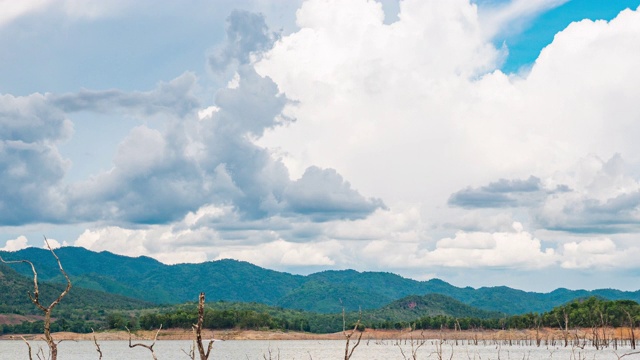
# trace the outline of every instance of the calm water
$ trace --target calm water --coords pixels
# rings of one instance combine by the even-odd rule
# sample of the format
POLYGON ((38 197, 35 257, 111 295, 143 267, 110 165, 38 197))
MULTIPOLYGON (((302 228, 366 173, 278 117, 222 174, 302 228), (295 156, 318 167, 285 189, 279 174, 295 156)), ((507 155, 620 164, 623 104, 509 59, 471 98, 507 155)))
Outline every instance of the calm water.
MULTIPOLYGON (((220 360, 243 359, 253 360, 276 359, 288 360, 301 359, 344 359, 344 341, 256 341, 232 341, 216 341, 210 359, 220 360)), ((632 351, 628 348, 618 349, 617 354, 612 350, 576 349, 558 347, 484 346, 459 345, 453 347, 453 360, 488 360, 492 359, 509 360, 568 359, 572 360, 615 359, 624 354, 632 351)), ((405 359, 400 349, 402 349, 407 359, 412 358, 410 342, 398 344, 394 341, 368 341, 363 340, 350 359, 357 360, 378 360, 405 359)), ((145 359, 153 359, 148 349, 138 347, 130 349, 127 341, 100 341, 104 360, 145 359)), ((92 341, 63 341, 59 346, 59 360, 79 360, 98 359, 98 354, 92 341)), ((154 349, 159 360, 190 359, 185 353, 189 351, 192 341, 156 341, 154 349)), ((0 341, 0 359, 28 359, 27 346, 21 341, 0 341)), ((417 359, 439 359, 435 343, 429 342, 416 351, 417 359)), ((452 351, 451 345, 443 345, 442 358, 448 360, 452 351)), ((41 346, 46 349, 45 342, 31 342, 34 352, 41 346)), ((640 354, 625 356, 624 359, 640 359, 640 354)))

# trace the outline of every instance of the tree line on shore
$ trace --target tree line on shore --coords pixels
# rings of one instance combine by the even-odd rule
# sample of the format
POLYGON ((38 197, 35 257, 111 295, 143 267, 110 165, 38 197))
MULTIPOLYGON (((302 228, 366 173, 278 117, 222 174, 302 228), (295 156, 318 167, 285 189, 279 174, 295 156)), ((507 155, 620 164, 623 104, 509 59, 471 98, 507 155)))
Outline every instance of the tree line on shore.
MULTIPOLYGON (((391 318, 384 318, 384 314, 374 314, 363 312, 360 326, 375 329, 412 329, 487 330, 553 328, 634 327, 640 322, 640 304, 630 300, 621 300, 611 301, 592 297, 585 299, 579 299, 544 313, 536 313, 490 318, 466 317, 456 317, 444 315, 423 316, 410 321, 396 321, 391 318)), ((228 329, 301 331, 316 333, 338 332, 344 328, 342 314, 321 314, 271 307, 260 304, 245 304, 218 302, 204 308, 203 328, 215 330, 228 329)), ((88 321, 81 318, 71 318, 63 315, 51 324, 51 331, 69 331, 88 334, 93 329, 112 330, 137 329, 152 330, 161 327, 190 329, 199 316, 193 303, 162 309, 120 312, 116 311, 104 315, 104 321, 88 321)), ((14 333, 42 333, 43 321, 25 322, 15 325, 0 325, 0 329, 3 334, 14 333)), ((349 324, 353 325, 358 317, 358 313, 348 313, 346 317, 349 324)))

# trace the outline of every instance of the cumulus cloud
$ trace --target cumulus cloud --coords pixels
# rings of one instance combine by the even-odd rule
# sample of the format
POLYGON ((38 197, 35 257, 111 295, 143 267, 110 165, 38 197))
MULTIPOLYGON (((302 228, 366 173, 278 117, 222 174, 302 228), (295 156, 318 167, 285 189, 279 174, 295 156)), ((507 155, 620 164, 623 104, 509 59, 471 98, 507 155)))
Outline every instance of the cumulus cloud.
POLYGON ((264 15, 242 10, 233 10, 226 20, 227 21, 226 40, 225 44, 217 49, 209 58, 209 65, 214 72, 224 72, 231 64, 242 65, 252 63, 252 56, 257 56, 270 48, 278 37, 278 34, 270 31, 266 23, 264 15))
POLYGON ((431 267, 438 266, 464 268, 479 268, 483 267, 531 269, 548 267, 557 263, 558 257, 553 248, 542 248, 541 241, 529 233, 523 230, 522 224, 515 222, 512 226, 511 231, 490 233, 484 232, 472 232, 458 231, 453 238, 444 238, 437 241, 434 249, 423 248, 418 242, 403 244, 399 246, 393 242, 384 240, 374 241, 367 245, 362 252, 368 257, 378 256, 388 265, 400 263, 407 267, 431 267))
POLYGON ((28 239, 24 236, 22 235, 14 239, 7 240, 4 247, 0 248, 0 250, 5 251, 16 251, 21 250, 28 247, 28 239))
MULTIPOLYGON (((531 219, 532 225, 543 229, 573 233, 635 233, 640 230, 638 213, 640 208, 640 179, 629 173, 629 166, 618 153, 605 161, 593 156, 583 158, 567 170, 556 173, 543 181, 539 178, 532 176, 527 180, 510 180, 502 179, 478 188, 469 187, 454 193, 449 197, 448 204, 469 210, 480 209, 495 209, 501 211, 508 208, 522 208, 531 219)), ((464 227, 465 223, 478 224, 468 212, 459 220, 451 224, 464 227)), ((499 215, 485 212, 482 217, 489 218, 499 215)))
POLYGON ((8 94, 0 94, 0 138, 3 141, 20 141, 26 143, 35 143, 39 142, 56 143, 67 140, 72 135, 73 129, 72 122, 66 117, 64 113, 50 104, 47 99, 46 95, 38 94, 34 94, 27 96, 15 96, 8 94))
POLYGON ((330 258, 343 247, 336 241, 308 243, 293 243, 282 240, 275 240, 277 241, 257 245, 250 248, 246 248, 221 252, 217 259, 232 258, 251 262, 260 266, 330 266, 336 263, 330 258))
POLYGON ((562 0, 510 1, 506 6, 483 11, 483 5, 465 0, 439 1, 406 0, 400 3, 397 21, 386 21, 382 6, 374 1, 308 0, 296 13, 299 29, 281 36, 268 29, 265 16, 238 11, 229 16, 226 42, 213 50, 206 61, 213 76, 227 85, 215 93, 212 104, 200 97, 195 75, 187 73, 150 91, 84 90, 77 93, 3 97, 0 110, 1 160, 7 169, 0 177, 5 192, 0 197, 0 211, 5 224, 36 222, 88 222, 91 227, 76 241, 77 245, 178 262, 234 257, 269 266, 315 266, 399 269, 479 269, 600 268, 636 253, 633 239, 621 237, 637 233, 640 202, 638 142, 629 134, 640 133, 638 122, 640 12, 628 9, 610 22, 582 21, 571 25, 555 37, 526 74, 505 74, 497 70, 507 52, 492 45, 492 36, 528 16, 560 4, 562 0), (70 117, 80 111, 162 121, 135 123, 116 150, 111 168, 77 183, 64 183, 68 161, 58 154, 57 145, 72 136, 70 117), (28 193, 38 195, 24 202, 28 193))
MULTIPOLYGON (((113 224, 165 224, 180 220, 188 213, 209 205, 232 206, 236 215, 248 221, 274 216, 304 217, 313 221, 360 218, 383 206, 381 200, 364 198, 332 169, 311 168, 307 176, 297 181, 291 181, 286 166, 268 150, 254 143, 266 130, 292 122, 282 111, 289 101, 270 78, 258 75, 249 64, 236 68, 236 85, 218 90, 208 112, 197 111, 199 102, 194 95, 196 76, 186 73, 168 83, 160 83, 156 89, 148 92, 92 91, 60 95, 48 94, 50 105, 67 112, 87 111, 119 113, 144 117, 160 115, 164 118, 163 126, 136 125, 118 146, 111 169, 69 186, 67 201, 70 221, 103 221, 113 224), (315 186, 314 197, 303 198, 300 190, 315 186)), ((266 33, 263 16, 236 12, 230 18, 228 42, 230 47, 241 46, 240 52, 252 47, 256 52, 261 46, 249 44, 266 33)), ((232 51, 228 56, 236 57, 241 55, 232 51)))
POLYGON ((572 191, 557 193, 549 196, 541 206, 534 210, 535 218, 541 227, 553 230, 577 233, 636 233, 640 231, 640 178, 629 173, 629 167, 620 155, 617 154, 605 161, 593 156, 585 158, 578 162, 568 174, 558 174, 559 178, 570 183, 572 191))
POLYGON ((589 268, 608 269, 621 267, 623 268, 634 267, 633 263, 640 254, 640 248, 636 247, 625 249, 619 249, 615 243, 609 238, 594 238, 566 243, 562 246, 562 258, 561 267, 569 269, 585 269, 589 268))
POLYGON ((43 240, 42 248, 47 249, 51 248, 52 249, 57 249, 63 246, 70 246, 68 245, 70 244, 65 241, 61 243, 58 241, 54 239, 45 239, 47 240, 43 240))
POLYGON ((169 241, 166 237, 169 228, 163 228, 159 227, 148 229, 128 229, 112 226, 98 229, 88 229, 83 232, 74 243, 75 246, 81 246, 94 251, 108 251, 133 257, 142 256, 152 256, 158 260, 168 264, 185 263, 199 263, 207 260, 207 253, 199 249, 191 247, 187 244, 180 245, 180 239, 189 234, 181 233, 173 234, 179 239, 169 247, 169 241))
POLYGON ((366 199, 356 191, 352 189, 349 183, 344 181, 342 177, 333 169, 322 169, 315 167, 309 167, 301 178, 292 183, 285 189, 283 196, 286 210, 295 213, 304 214, 316 219, 323 220, 330 218, 337 218, 352 219, 364 217, 368 215, 378 208, 384 208, 384 205, 380 199, 366 199))
POLYGON ((65 212, 64 193, 61 182, 70 164, 58 151, 57 145, 67 140, 73 132, 73 126, 64 113, 51 106, 42 94, 34 94, 29 96, 19 97, 8 95, 0 95, 0 166, 3 170, 0 174, 0 186, 4 189, 0 198, 0 223, 4 225, 14 225, 44 221, 58 222, 65 212))

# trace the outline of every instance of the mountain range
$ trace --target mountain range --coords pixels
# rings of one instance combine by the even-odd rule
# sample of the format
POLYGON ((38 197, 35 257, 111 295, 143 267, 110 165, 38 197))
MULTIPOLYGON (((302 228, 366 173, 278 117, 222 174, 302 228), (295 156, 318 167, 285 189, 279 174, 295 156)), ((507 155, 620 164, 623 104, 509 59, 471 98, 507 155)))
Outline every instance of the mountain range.
MULTIPOLYGON (((209 301, 255 302, 284 308, 326 313, 338 313, 344 308, 348 311, 377 309, 411 295, 442 294, 468 305, 485 311, 512 314, 546 311, 575 299, 593 296, 613 300, 626 299, 640 302, 640 291, 629 292, 612 289, 580 290, 557 289, 548 293, 528 292, 507 287, 460 288, 438 279, 419 281, 406 278, 388 272, 360 272, 352 270, 324 271, 305 276, 265 269, 246 262, 228 259, 194 264, 167 265, 148 257, 128 257, 106 252, 95 252, 79 247, 63 247, 55 250, 74 285, 74 292, 78 288, 118 295, 144 302, 159 304, 176 304, 196 300, 199 292, 205 292, 209 301)), ((56 262, 49 250, 37 248, 27 248, 16 252, 0 252, 0 256, 8 260, 28 259, 37 268, 39 280, 56 283, 64 281, 56 262)), ((10 265, 15 271, 32 278, 31 268, 25 264, 10 265)))

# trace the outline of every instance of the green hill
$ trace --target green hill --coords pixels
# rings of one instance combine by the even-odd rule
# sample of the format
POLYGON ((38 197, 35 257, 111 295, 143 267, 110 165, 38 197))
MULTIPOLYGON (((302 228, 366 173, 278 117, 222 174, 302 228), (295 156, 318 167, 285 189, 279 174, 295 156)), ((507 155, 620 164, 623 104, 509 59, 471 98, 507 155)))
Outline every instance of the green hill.
MULTIPOLYGON (((608 289, 590 291, 559 289, 549 293, 527 292, 506 287, 461 288, 453 286, 441 280, 417 281, 386 272, 360 272, 352 270, 326 271, 304 276, 269 270, 245 262, 233 260, 223 260, 194 264, 167 265, 147 257, 135 258, 117 255, 107 252, 94 252, 78 247, 63 247, 56 251, 76 288, 84 288, 102 291, 159 304, 176 304, 195 300, 199 292, 205 291, 208 301, 256 302, 288 308, 327 313, 337 313, 343 306, 349 311, 374 309, 410 295, 442 294, 479 309, 509 314, 518 314, 530 312, 544 312, 575 299, 595 296, 611 300, 629 300, 640 301, 640 291, 630 292, 608 289)), ((27 259, 33 262, 39 272, 39 278, 46 281, 63 282, 55 261, 48 250, 36 248, 29 248, 16 252, 0 252, 5 259, 27 259)), ((13 266, 14 270, 31 277, 30 267, 23 264, 13 266)))
POLYGON ((447 316, 457 318, 478 318, 483 319, 504 317, 504 314, 499 312, 482 310, 463 303, 448 296, 437 294, 420 295, 411 295, 395 301, 379 309, 373 310, 367 313, 368 316, 378 321, 411 321, 423 317, 447 316))
MULTIPOLYGON (((53 313, 54 317, 64 316, 70 319, 76 317, 99 319, 107 310, 128 310, 139 309, 151 306, 153 304, 141 300, 128 298, 118 295, 77 287, 73 287, 60 304, 56 306, 53 313)), ((33 278, 28 278, 18 273, 4 264, 0 263, 0 313, 7 314, 34 315, 42 315, 42 313, 29 299, 28 292, 34 293, 33 278)), ((39 296, 41 304, 46 307, 59 296, 64 289, 65 285, 39 282, 39 296)))

